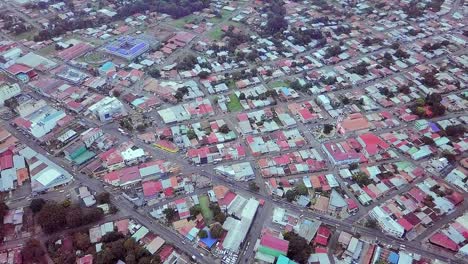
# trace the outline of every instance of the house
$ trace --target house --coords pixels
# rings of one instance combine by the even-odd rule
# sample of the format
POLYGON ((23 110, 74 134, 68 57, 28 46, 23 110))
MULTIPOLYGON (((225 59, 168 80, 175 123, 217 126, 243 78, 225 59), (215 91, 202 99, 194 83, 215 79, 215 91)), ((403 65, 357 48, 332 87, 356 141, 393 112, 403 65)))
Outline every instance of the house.
POLYGON ((322 148, 334 165, 344 165, 354 163, 358 163, 364 158, 362 154, 356 152, 347 144, 344 145, 339 143, 328 142, 323 144, 322 143, 322 148))

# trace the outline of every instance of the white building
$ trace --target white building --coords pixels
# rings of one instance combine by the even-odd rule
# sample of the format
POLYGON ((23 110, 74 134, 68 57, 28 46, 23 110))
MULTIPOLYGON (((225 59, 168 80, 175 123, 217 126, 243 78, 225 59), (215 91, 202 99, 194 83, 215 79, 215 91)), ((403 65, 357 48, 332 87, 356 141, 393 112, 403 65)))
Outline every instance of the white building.
POLYGON ((84 131, 81 135, 81 139, 85 144, 88 149, 96 140, 102 136, 103 136, 103 132, 102 129, 98 128, 89 128, 88 130, 84 131))
POLYGON ((66 171, 62 168, 54 163, 44 156, 28 147, 27 147, 19 151, 19 154, 25 158, 28 164, 31 174, 31 188, 33 193, 37 193, 53 189, 57 187, 65 185, 69 183, 73 180, 73 176, 66 171))
POLYGON ((136 149, 130 148, 126 150, 121 152, 121 155, 125 163, 125 164, 130 165, 138 164, 140 162, 144 162, 146 159, 146 154, 143 149, 139 148, 136 149))
POLYGON ((21 90, 19 85, 16 83, 12 84, 5 84, 1 86, 0 87, 0 106, 3 106, 5 101, 18 95, 21 94, 21 90))
POLYGON ((42 137, 54 129, 57 125, 58 121, 65 117, 66 115, 64 111, 55 109, 47 105, 43 107, 28 115, 23 117, 19 117, 15 118, 14 122, 18 128, 25 131, 33 136, 38 139, 42 137))
POLYGON ((87 109, 92 113, 101 121, 107 121, 111 120, 116 117, 121 116, 125 114, 125 109, 122 103, 115 97, 104 97, 103 99, 94 104, 87 109))
POLYGON ((377 221, 382 230, 395 237, 402 237, 404 234, 404 228, 387 214, 384 210, 377 206, 378 207, 373 208, 369 213, 370 216, 377 221))
POLYGON ((259 202, 252 198, 246 202, 240 215, 240 220, 230 217, 228 217, 223 225, 223 229, 227 230, 228 232, 223 242, 223 248, 233 252, 237 252, 240 248, 241 243, 244 241, 250 228, 258 208, 259 202))

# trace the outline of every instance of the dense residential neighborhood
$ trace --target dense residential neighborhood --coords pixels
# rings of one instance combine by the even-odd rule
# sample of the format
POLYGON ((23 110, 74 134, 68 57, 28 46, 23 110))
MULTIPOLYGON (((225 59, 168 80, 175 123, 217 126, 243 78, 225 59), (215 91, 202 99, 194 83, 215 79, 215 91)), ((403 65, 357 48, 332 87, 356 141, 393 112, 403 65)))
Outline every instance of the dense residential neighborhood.
POLYGON ((459 0, 239 0, 146 0, 132 1, 100 0, 13 0, 0 3, 0 264, 42 263, 73 264, 173 264, 177 263, 262 264, 436 264, 467 263, 468 255, 468 32, 468 2, 459 0))

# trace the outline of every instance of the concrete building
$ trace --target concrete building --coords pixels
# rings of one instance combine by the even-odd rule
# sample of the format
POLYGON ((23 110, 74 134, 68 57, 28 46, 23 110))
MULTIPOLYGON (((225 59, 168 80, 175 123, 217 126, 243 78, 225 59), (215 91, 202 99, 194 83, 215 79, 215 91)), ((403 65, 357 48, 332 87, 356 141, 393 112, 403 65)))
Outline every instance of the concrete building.
POLYGON ((4 84, 1 86, 0 87, 0 106, 3 106, 5 101, 18 95, 21 94, 21 90, 19 85, 16 83, 12 84, 4 84))
POLYGON ((393 219, 384 211, 379 207, 374 207, 369 213, 370 216, 377 221, 379 225, 382 229, 385 232, 395 237, 401 237, 403 236, 405 231, 403 227, 397 222, 393 219))
POLYGON ((54 129, 57 125, 58 121, 65 117, 66 113, 62 110, 58 110, 47 105, 26 116, 22 117, 15 118, 13 121, 18 128, 23 130, 30 134, 36 138, 39 139, 54 129))
POLYGON ((101 121, 109 121, 118 116, 126 115, 125 114, 125 109, 123 105, 117 98, 113 97, 104 97, 103 99, 92 105, 87 109, 92 113, 101 121))
POLYGON ((232 217, 228 217, 223 225, 223 229, 228 230, 228 232, 223 242, 223 248, 234 252, 238 252, 241 244, 245 239, 249 231, 256 213, 259 206, 259 202, 252 198, 245 203, 245 206, 242 206, 243 210, 237 217, 241 220, 236 219, 232 217))

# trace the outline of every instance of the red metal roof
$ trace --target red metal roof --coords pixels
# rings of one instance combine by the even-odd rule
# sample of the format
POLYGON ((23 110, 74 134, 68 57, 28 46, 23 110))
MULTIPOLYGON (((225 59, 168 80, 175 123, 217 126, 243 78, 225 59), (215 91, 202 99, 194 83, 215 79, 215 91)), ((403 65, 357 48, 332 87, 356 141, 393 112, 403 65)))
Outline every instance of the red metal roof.
POLYGON ((10 74, 16 75, 22 73, 27 73, 33 70, 32 68, 22 64, 14 64, 10 66, 6 69, 10 74))
POLYGON ((150 197, 155 195, 161 191, 162 189, 162 185, 161 181, 145 181, 147 182, 143 182, 142 186, 143 188, 143 192, 145 197, 150 197))
POLYGON ((400 218, 396 221, 406 230, 404 231, 409 231, 413 229, 414 226, 407 220, 404 218, 400 218))
POLYGON ((166 245, 163 246, 163 247, 159 253, 159 255, 161 259, 161 261, 165 261, 171 254, 174 250, 174 247, 166 244, 166 245))
POLYGON ((264 234, 261 239, 260 243, 261 245, 287 254, 288 249, 289 245, 289 241, 284 240, 277 237, 275 237, 269 234, 264 234))
POLYGON ((8 150, 0 154, 0 170, 2 170, 9 169, 13 167, 13 155, 10 150, 8 150))
POLYGON ((458 251, 459 247, 456 243, 447 236, 439 232, 435 234, 429 239, 430 242, 434 244, 453 251, 458 251))

